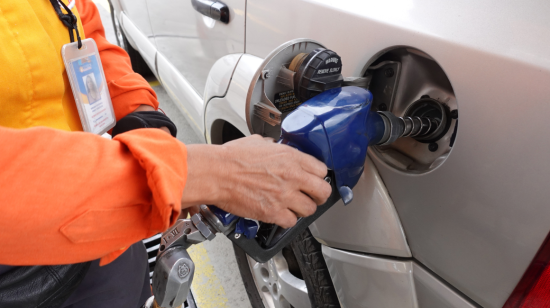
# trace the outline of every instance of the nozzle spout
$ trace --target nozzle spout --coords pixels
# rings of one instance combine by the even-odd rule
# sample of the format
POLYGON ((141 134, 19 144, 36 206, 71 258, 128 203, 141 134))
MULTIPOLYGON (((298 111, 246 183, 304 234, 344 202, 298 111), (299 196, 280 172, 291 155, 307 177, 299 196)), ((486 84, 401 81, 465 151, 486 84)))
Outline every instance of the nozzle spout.
POLYGON ((437 130, 438 130, 441 125, 441 121, 438 119, 427 117, 412 116, 404 117, 397 117, 390 112, 386 111, 378 111, 378 113, 383 119, 385 128, 384 135, 377 145, 388 145, 394 142, 399 138, 406 137, 421 138, 430 135, 437 130))

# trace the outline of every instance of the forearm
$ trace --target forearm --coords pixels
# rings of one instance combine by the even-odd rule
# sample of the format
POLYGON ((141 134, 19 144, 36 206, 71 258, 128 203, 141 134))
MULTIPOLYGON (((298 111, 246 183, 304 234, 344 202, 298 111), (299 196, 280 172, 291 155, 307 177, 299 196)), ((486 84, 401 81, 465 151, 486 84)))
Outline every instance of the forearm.
POLYGON ((192 144, 187 146, 188 174, 188 179, 192 179, 186 183, 181 203, 183 209, 196 205, 207 204, 214 204, 218 205, 222 199, 221 195, 221 186, 219 181, 225 179, 225 166, 223 162, 223 147, 219 145, 192 144))

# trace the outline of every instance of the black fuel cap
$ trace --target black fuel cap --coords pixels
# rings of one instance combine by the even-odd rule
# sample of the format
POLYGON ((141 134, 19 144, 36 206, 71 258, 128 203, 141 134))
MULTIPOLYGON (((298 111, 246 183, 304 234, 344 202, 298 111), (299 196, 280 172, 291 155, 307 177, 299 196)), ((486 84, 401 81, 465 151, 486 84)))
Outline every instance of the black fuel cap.
POLYGON ((297 56, 302 58, 294 60, 292 64, 300 64, 290 68, 296 72, 294 79, 294 89, 298 99, 303 102, 327 90, 335 88, 341 87, 343 82, 343 77, 341 73, 342 69, 342 64, 340 56, 332 50, 321 48, 317 48, 306 56, 302 54, 297 56))

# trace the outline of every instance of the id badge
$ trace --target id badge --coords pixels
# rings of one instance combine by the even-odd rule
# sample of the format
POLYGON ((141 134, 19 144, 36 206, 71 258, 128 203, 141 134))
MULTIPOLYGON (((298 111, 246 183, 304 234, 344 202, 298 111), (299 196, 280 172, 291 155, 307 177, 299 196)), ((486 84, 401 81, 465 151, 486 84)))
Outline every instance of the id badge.
POLYGON ((81 41, 83 46, 78 50, 77 42, 66 44, 62 47, 62 55, 71 86, 82 125, 84 131, 96 134, 101 135, 113 128, 116 123, 116 119, 101 62, 96 44, 93 39, 89 38, 81 41))

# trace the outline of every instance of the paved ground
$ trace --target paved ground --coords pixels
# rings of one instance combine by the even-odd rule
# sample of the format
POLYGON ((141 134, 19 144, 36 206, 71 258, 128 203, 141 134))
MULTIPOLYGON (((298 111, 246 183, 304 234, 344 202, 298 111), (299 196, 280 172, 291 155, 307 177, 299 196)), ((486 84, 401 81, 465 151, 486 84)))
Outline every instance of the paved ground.
MULTIPOLYGON (((226 307, 243 308, 251 307, 238 270, 231 242, 222 235, 216 237, 213 241, 192 247, 189 251, 195 263, 196 267, 192 290, 199 308, 222 308, 226 307)), ((155 80, 149 80, 159 99, 160 107, 175 123, 178 129, 178 139, 187 144, 204 143, 204 138, 197 135, 159 82, 155 80)), ((107 0, 94 0, 100 12, 106 32, 107 39, 111 42, 117 44, 110 17, 109 6, 107 0)))

